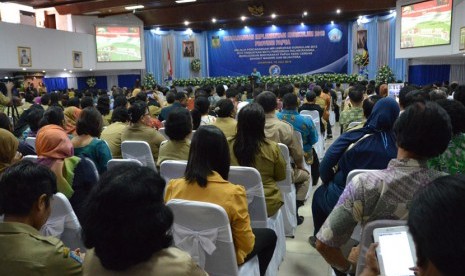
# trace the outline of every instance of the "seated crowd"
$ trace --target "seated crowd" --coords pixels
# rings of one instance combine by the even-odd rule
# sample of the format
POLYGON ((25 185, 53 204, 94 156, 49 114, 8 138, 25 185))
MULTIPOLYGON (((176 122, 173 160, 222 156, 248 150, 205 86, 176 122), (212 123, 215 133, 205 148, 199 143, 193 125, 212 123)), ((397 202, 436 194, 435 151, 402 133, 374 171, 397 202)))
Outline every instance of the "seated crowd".
MULTIPOLYGON (((30 89, 15 96, 12 84, 7 84, 8 94, 0 97, 0 107, 15 107, 19 116, 12 119, 0 111, 0 213, 4 215, 0 228, 0 274, 103 275, 208 275, 190 255, 176 248, 171 233, 175 214, 164 204, 173 199, 179 199, 214 203, 224 208, 230 223, 237 265, 242 265, 257 255, 260 274, 264 276, 278 246, 278 234, 273 229, 252 227, 246 190, 241 184, 228 182, 230 166, 254 167, 261 176, 267 216, 271 218, 286 204, 278 183, 286 179, 287 165, 278 143, 287 146, 291 163, 291 179, 295 186, 296 220, 299 226, 303 221, 297 210, 305 204, 310 186, 321 183, 313 194, 312 206, 314 233, 308 240, 332 267, 336 275, 354 274, 360 249, 355 245, 348 257, 343 254, 342 247, 348 243, 356 226, 383 219, 407 220, 417 249, 419 275, 462 275, 461 261, 465 256, 465 240, 461 234, 464 214, 465 165, 465 86, 458 85, 422 87, 407 85, 399 93, 398 101, 388 96, 387 86, 367 82, 353 83, 344 91, 339 84, 323 83, 304 84, 259 84, 255 90, 249 85, 189 87, 179 91, 176 87, 147 89, 137 83, 132 91, 113 87, 111 92, 90 90, 83 93, 73 90, 49 94, 30 89), (69 248, 54 236, 43 237, 40 231, 52 214, 55 193, 62 193, 68 200, 82 227, 82 241, 85 248, 69 248), (138 158, 144 165, 147 161, 123 152, 122 146, 125 141, 144 141, 151 148, 147 158, 153 158, 154 169, 134 164, 118 165, 110 170, 107 165, 111 159, 138 158), (187 164, 182 178, 172 179, 167 183, 157 172, 164 161, 181 160, 187 164), (332 114, 341 127, 341 135, 334 140, 323 156, 318 156, 315 146, 320 139, 333 139, 332 114), (351 178, 348 173, 358 169, 369 170, 351 178), (316 111, 319 118, 313 118, 302 111, 316 111), (320 119, 319 130, 313 121, 320 119), (438 237, 446 239, 439 245, 438 237)), ((373 244, 368 253, 363 275, 379 275, 373 244)))

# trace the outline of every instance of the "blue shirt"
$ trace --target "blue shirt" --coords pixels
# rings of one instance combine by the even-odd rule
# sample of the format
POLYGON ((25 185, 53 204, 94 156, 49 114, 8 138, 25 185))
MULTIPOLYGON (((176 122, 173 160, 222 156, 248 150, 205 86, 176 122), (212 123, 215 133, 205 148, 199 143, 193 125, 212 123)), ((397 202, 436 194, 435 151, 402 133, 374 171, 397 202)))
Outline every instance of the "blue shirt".
POLYGON ((303 142, 303 148, 305 152, 312 153, 312 147, 318 140, 318 133, 314 124, 313 120, 310 119, 299 114, 297 110, 286 110, 284 109, 276 115, 281 120, 283 120, 291 124, 294 128, 296 130, 301 133, 303 142))
POLYGON ((158 117, 159 120, 162 121, 167 119, 170 112, 176 108, 185 108, 179 102, 175 102, 170 106, 166 107, 162 108, 162 109, 158 117))
POLYGON ((93 161, 96 166, 99 173, 100 174, 104 173, 107 169, 107 164, 110 159, 112 159, 111 151, 107 145, 104 141, 94 137, 90 144, 86 146, 77 148, 74 149, 74 155, 81 157, 87 157, 93 161))

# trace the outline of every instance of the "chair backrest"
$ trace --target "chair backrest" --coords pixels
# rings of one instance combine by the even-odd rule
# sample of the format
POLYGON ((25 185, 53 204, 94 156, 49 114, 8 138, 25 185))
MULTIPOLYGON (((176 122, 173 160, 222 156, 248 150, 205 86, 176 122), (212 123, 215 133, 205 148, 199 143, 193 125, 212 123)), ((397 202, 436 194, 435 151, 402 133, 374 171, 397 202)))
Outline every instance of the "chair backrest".
POLYGON ((362 122, 357 121, 355 122, 353 122, 349 123, 348 127, 346 128, 351 128, 356 126, 360 124, 362 122))
POLYGON ((79 248, 83 251, 86 251, 81 238, 81 226, 77 217, 69 201, 63 193, 56 193, 51 201, 51 213, 48 219, 41 229, 41 234, 45 236, 53 236, 63 241, 65 245, 73 250, 79 248))
POLYGON ((27 137, 25 141, 26 143, 27 144, 34 148, 35 151, 36 147, 36 137, 27 137))
POLYGON ((278 144, 278 145, 281 151, 281 153, 286 163, 286 177, 284 180, 277 182, 277 184, 282 191, 289 192, 291 191, 292 179, 292 175, 293 173, 290 161, 290 157, 288 148, 285 144, 279 143, 278 144))
POLYGON ((145 166, 151 168, 155 171, 157 171, 155 162, 152 153, 150 146, 147 142, 143 141, 123 141, 121 145, 122 155, 124 159, 135 159, 141 162, 145 166))
POLYGON ((378 228, 391 227, 407 225, 405 220, 377 220, 367 223, 363 228, 362 236, 360 242, 360 249, 359 258, 357 264, 356 275, 360 275, 363 270, 365 266, 365 259, 366 253, 370 245, 374 242, 373 237, 373 233, 374 229, 378 228))
POLYGON ((361 169, 357 169, 350 171, 346 179, 346 184, 348 184, 356 175, 367 172, 375 171, 377 170, 361 169))
POLYGON ((107 165, 107 169, 109 170, 124 164, 133 164, 141 166, 143 166, 143 164, 139 161, 135 159, 112 159, 108 161, 107 165))
POLYGON ((302 115, 310 115, 312 117, 313 121, 319 121, 319 114, 317 110, 303 110, 299 113, 302 115))
POLYGON ((260 174, 255 168, 249 167, 235 166, 231 166, 229 171, 228 180, 232 183, 244 186, 246 190, 247 199, 248 203, 248 209, 250 217, 252 227, 263 228, 267 228, 267 213, 264 193, 263 186, 260 174))
POLYGON ((238 115, 239 113, 242 108, 249 104, 249 102, 247 101, 241 101, 243 102, 239 102, 237 105, 236 119, 237 121, 238 115))
POLYGON ((212 203, 174 199, 167 203, 174 215, 174 221, 172 229, 175 246, 189 253, 196 262, 207 272, 211 275, 237 275, 238 271, 233 240, 228 218, 226 211, 220 206, 212 203))
POLYGON ((165 128, 163 127, 161 128, 160 129, 159 127, 158 132, 164 136, 165 138, 169 140, 169 138, 166 133, 165 130, 165 128))
POLYGON ((160 165, 160 174, 165 180, 167 184, 171 179, 173 179, 180 178, 184 176, 185 170, 187 165, 187 161, 175 160, 165 160, 167 161, 163 161, 160 165))
POLYGON ((22 160, 28 160, 34 162, 34 163, 37 162, 38 158, 38 156, 36 155, 27 155, 23 157, 22 160))

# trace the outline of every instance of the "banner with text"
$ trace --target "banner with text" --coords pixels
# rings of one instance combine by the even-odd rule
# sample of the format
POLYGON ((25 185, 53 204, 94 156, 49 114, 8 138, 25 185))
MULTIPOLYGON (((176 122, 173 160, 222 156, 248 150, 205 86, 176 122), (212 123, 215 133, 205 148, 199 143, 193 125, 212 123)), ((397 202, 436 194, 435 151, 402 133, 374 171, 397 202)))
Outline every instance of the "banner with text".
POLYGON ((278 27, 277 26, 257 28, 247 27, 240 29, 212 31, 208 32, 209 68, 210 76, 214 77, 221 76, 232 76, 249 75, 255 67, 263 75, 281 75, 327 73, 347 73, 348 50, 347 27, 343 25, 303 25, 278 27))

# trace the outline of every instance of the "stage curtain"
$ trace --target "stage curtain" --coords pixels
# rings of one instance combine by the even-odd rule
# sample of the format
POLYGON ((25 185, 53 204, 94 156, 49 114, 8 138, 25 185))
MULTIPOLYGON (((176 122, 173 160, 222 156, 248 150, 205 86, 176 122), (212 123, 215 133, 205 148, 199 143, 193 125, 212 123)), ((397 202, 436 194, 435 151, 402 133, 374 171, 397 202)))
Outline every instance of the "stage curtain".
POLYGON ((162 72, 163 68, 162 55, 162 36, 153 32, 156 30, 144 30, 145 45, 146 67, 147 73, 152 73, 157 83, 162 83, 162 72))
POLYGON ((348 64, 347 68, 348 72, 346 73, 351 74, 358 73, 358 68, 354 63, 354 56, 356 53, 357 47, 356 43, 357 39, 357 31, 358 27, 357 22, 349 22, 348 25, 348 64))
POLYGON ((459 83, 460 84, 464 84, 465 82, 465 65, 461 64, 459 65, 451 65, 450 70, 450 82, 454 82, 455 81, 459 83))
POLYGON ((409 67, 409 82, 413 84, 420 85, 427 85, 432 83, 437 82, 449 81, 450 77, 451 65, 414 65, 409 67))
POLYGON ((53 91, 60 90, 64 90, 68 88, 67 82, 67 78, 61 78, 57 77, 59 78, 44 78, 43 81, 49 93, 53 91))
POLYGON ((389 20, 389 43, 390 47, 389 56, 389 60, 388 64, 391 69, 395 75, 396 76, 396 80, 406 80, 407 78, 407 59, 399 59, 395 58, 395 49, 396 27, 396 17, 394 17, 389 20))
MULTIPOLYGON (((106 91, 108 90, 107 79, 107 77, 106 76, 91 76, 93 77, 95 78, 96 82, 96 84, 94 88, 98 89, 102 89, 106 91)), ((78 89, 81 90, 86 90, 88 89, 87 80, 90 76, 85 76, 87 77, 78 77, 77 80, 78 89)))
POLYGON ((126 87, 129 89, 133 89, 136 79, 138 79, 142 82, 141 76, 139 75, 118 75, 117 78, 118 87, 126 87))

